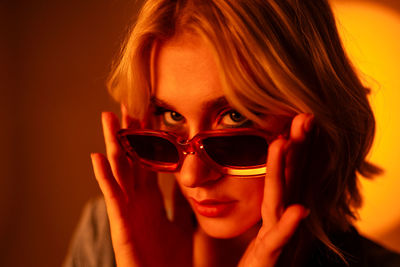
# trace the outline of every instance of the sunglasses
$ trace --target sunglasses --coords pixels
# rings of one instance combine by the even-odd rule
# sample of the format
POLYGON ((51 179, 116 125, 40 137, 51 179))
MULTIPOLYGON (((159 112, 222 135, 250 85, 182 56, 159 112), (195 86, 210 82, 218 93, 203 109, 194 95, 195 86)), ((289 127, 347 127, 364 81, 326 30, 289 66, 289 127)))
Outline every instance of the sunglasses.
POLYGON ((189 155, 196 155, 202 159, 205 163, 226 175, 243 176, 258 176, 266 174, 266 159, 269 144, 279 135, 273 135, 257 129, 239 128, 241 129, 228 129, 207 131, 201 132, 196 135, 192 139, 188 140, 174 133, 158 130, 136 129, 138 130, 126 129, 122 129, 117 133, 117 137, 121 145, 129 157, 140 162, 140 163, 154 171, 163 172, 174 172, 179 171, 186 156, 189 155))

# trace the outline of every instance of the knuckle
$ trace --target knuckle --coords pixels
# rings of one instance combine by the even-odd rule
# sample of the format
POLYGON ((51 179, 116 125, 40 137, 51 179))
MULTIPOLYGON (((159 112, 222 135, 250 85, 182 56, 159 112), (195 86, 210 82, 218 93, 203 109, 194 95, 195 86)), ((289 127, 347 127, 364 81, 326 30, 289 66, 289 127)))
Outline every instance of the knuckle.
POLYGON ((109 159, 112 160, 117 161, 121 160, 122 156, 126 155, 125 154, 121 152, 121 150, 116 147, 113 147, 109 149, 109 159))

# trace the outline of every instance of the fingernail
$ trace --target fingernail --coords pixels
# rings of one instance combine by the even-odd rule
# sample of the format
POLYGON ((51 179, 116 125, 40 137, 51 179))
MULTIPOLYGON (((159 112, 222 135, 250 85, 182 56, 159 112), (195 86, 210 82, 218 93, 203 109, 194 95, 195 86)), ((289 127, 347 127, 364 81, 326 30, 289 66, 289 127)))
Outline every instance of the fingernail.
POLYGON ((310 132, 313 127, 314 123, 314 115, 310 114, 309 118, 307 120, 304 125, 304 129, 306 132, 310 132))
POLYGON ((102 110, 101 115, 102 120, 105 120, 108 113, 111 113, 107 111, 103 111, 102 110))
POLYGON ((121 110, 123 113, 127 113, 128 110, 127 109, 125 104, 121 104, 121 110))

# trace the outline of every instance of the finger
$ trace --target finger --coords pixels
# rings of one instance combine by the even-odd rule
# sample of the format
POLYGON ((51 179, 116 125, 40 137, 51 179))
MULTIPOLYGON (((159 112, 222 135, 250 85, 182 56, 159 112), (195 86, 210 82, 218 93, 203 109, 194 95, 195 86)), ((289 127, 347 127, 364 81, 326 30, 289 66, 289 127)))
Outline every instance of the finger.
MULTIPOLYGON (((135 180, 135 187, 146 187, 150 189, 154 189, 158 190, 157 181, 157 174, 146 169, 138 162, 133 163, 129 157, 127 161, 130 161, 130 165, 136 175, 135 180)), ((128 111, 124 104, 121 104, 122 122, 122 128, 137 129, 141 128, 140 121, 133 118, 128 114, 128 111)))
POLYGON ((283 248, 289 241, 294 234, 302 219, 306 218, 310 212, 302 206, 297 204, 288 207, 284 212, 276 225, 269 229, 266 229, 264 225, 261 228, 258 235, 252 244, 252 251, 248 248, 244 256, 248 258, 251 257, 256 260, 257 264, 254 266, 274 266, 283 248))
POLYGON ((303 206, 298 204, 295 204, 288 207, 282 215, 279 221, 274 227, 265 237, 264 243, 269 247, 268 251, 279 251, 288 243, 290 239, 293 235, 298 227, 301 221, 309 215, 309 210, 303 206))
POLYGON ((134 183, 133 170, 131 161, 127 158, 126 154, 119 144, 116 134, 120 128, 119 122, 117 117, 111 112, 102 112, 102 118, 103 130, 106 147, 107 157, 109 161, 112 171, 116 180, 120 186, 122 190, 126 193, 134 188, 134 183))
POLYGON ((110 165, 107 159, 104 155, 97 153, 91 154, 92 163, 96 179, 103 194, 106 206, 108 217, 110 221, 111 233, 114 237, 116 232, 118 235, 122 233, 120 230, 122 225, 124 224, 124 219, 127 215, 125 206, 127 197, 126 196, 113 176, 112 170, 110 165))
POLYGON ((293 142, 297 143, 301 143, 302 142, 306 139, 306 135, 305 135, 307 131, 306 128, 311 127, 311 123, 313 119, 313 115, 312 114, 308 114, 302 113, 303 114, 299 114, 294 118, 292 122, 290 134, 290 139, 294 141, 293 142))
POLYGON ((122 128, 126 128, 135 129, 139 128, 140 124, 138 120, 132 118, 129 114, 127 109, 125 105, 121 103, 120 108, 121 106, 122 122, 122 128))
POLYGON ((119 201, 122 192, 118 184, 113 176, 110 165, 106 157, 99 153, 92 153, 91 156, 92 164, 95 176, 100 188, 106 200, 115 200, 119 201))
POLYGON ((304 155, 305 151, 307 148, 307 143, 308 133, 311 129, 314 118, 312 114, 299 114, 294 118, 292 122, 289 140, 285 148, 286 154, 286 167, 285 171, 286 183, 288 184, 291 179, 295 173, 299 173, 306 158, 304 155))
POLYGON ((284 205, 283 201, 284 185, 284 148, 286 144, 286 140, 282 138, 279 138, 272 142, 268 150, 267 165, 267 170, 264 187, 264 195, 262 207, 262 212, 263 224, 266 227, 271 227, 276 224, 280 217, 283 211, 284 205))

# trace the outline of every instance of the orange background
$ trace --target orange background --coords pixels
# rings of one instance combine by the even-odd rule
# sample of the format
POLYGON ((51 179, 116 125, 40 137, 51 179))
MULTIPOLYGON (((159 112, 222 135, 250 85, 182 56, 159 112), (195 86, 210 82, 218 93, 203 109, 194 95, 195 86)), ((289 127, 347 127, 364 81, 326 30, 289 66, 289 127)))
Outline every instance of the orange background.
POLYGON ((337 15, 338 25, 345 45, 365 84, 372 88, 370 99, 377 121, 377 128, 375 141, 369 159, 384 168, 385 172, 383 176, 372 181, 366 180, 361 180, 361 185, 365 196, 364 205, 360 212, 361 219, 358 223, 359 230, 367 236, 400 252, 400 180, 399 176, 400 172, 399 156, 400 142, 399 136, 400 128, 400 70, 399 66, 400 58, 400 2, 395 6, 379 4, 378 2, 358 1, 346 1, 334 1, 333 6, 337 15))
MULTIPOLYGON (((0 24, 0 82, 0 119, 1 123, 0 138, 0 215, 0 266, 59 266, 66 252, 68 244, 84 203, 89 199, 100 194, 92 173, 89 157, 90 152, 104 152, 101 132, 100 113, 103 109, 117 111, 118 107, 107 94, 104 84, 112 59, 116 54, 130 20, 135 11, 134 1, 112 0, 62 1, 14 1, 10 0, 0 3, 0 17, 5 21, 0 24)), ((400 60, 400 3, 396 0, 366 1, 334 0, 335 9, 343 26, 341 30, 347 47, 360 71, 364 73, 365 82, 373 87, 371 99, 378 121, 377 138, 370 159, 386 169, 385 176, 374 181, 362 183, 365 194, 365 206, 360 213, 362 219, 358 225, 361 231, 376 240, 400 252, 400 235, 399 180, 400 166, 397 162, 400 141, 397 137, 400 128, 399 113, 400 71, 397 65, 400 60)))

